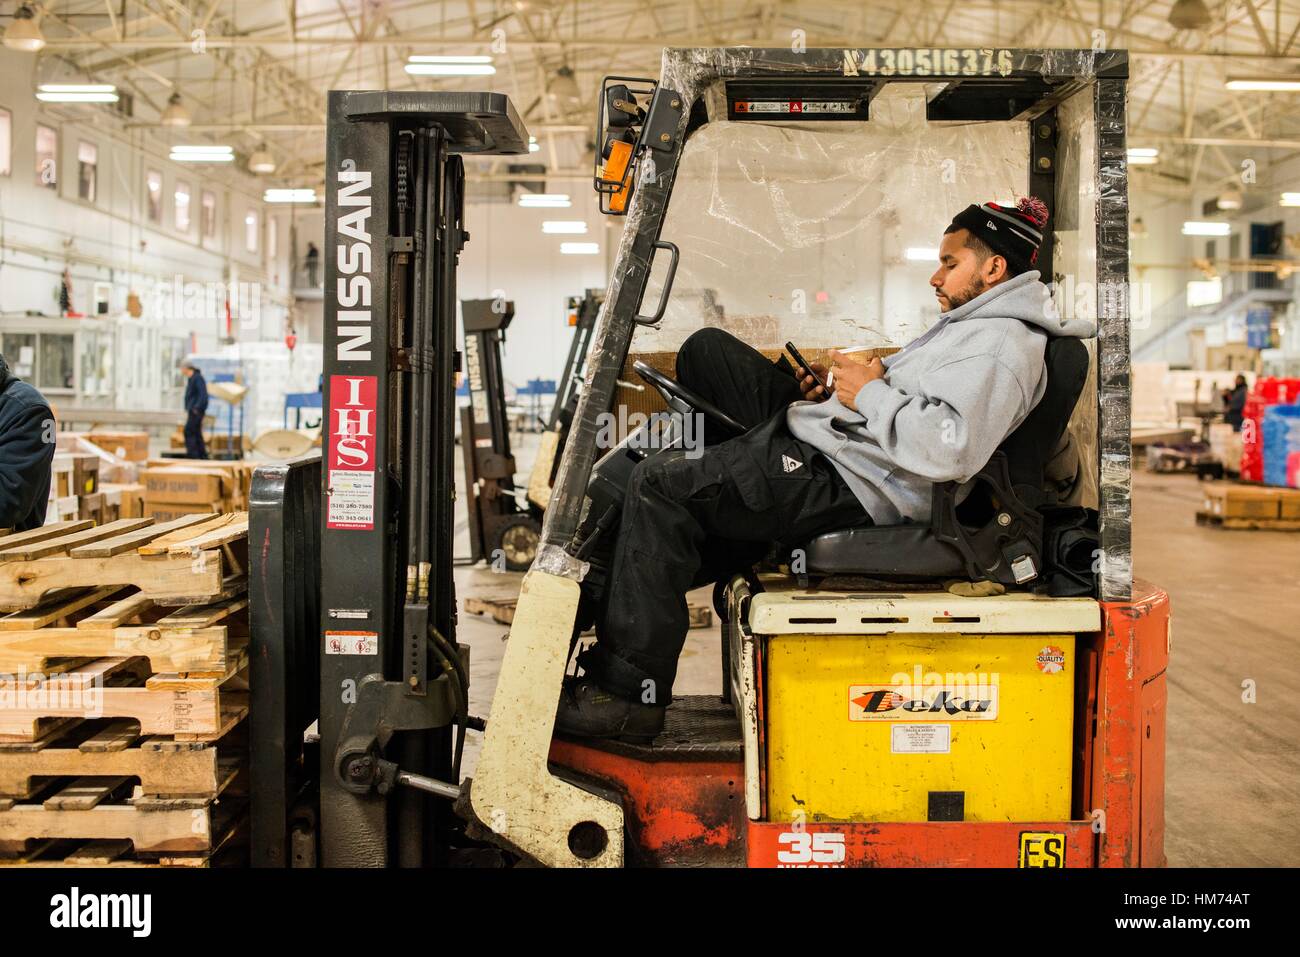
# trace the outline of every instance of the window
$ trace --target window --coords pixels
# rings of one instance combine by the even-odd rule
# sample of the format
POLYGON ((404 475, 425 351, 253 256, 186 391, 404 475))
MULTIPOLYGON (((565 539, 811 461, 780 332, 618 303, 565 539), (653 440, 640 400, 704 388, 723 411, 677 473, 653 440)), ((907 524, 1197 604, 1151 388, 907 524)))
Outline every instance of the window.
POLYGON ((245 240, 246 250, 251 253, 256 253, 258 249, 259 231, 259 217, 256 211, 251 209, 246 212, 245 221, 245 240))
POLYGON ((174 227, 179 231, 188 233, 191 225, 190 208, 190 200, 191 196, 189 183, 179 182, 175 185, 174 197, 174 227))
POLYGON ((35 170, 37 184, 57 191, 58 144, 59 140, 57 130, 38 123, 35 136, 36 158, 35 170))
POLYGON ((0 176, 9 176, 11 172, 12 122, 12 113, 6 109, 0 109, 0 176))
POLYGON ((36 335, 27 333, 5 333, 0 339, 0 354, 4 355, 13 375, 18 378, 31 382, 34 377, 36 346, 36 335))
POLYGON ((154 170, 149 170, 146 174, 146 209, 148 221, 155 224, 161 224, 162 218, 162 200, 163 180, 161 172, 154 170))
POLYGON ((78 197, 82 200, 93 203, 96 198, 97 174, 97 145, 85 142, 79 142, 77 155, 78 161, 78 197))
POLYGON ((41 334, 40 341, 37 387, 43 390, 75 390, 74 369, 75 365, 74 338, 73 334, 41 334))
POLYGON ((216 234, 216 198, 213 192, 205 190, 201 193, 200 230, 201 236, 205 239, 213 239, 216 234))

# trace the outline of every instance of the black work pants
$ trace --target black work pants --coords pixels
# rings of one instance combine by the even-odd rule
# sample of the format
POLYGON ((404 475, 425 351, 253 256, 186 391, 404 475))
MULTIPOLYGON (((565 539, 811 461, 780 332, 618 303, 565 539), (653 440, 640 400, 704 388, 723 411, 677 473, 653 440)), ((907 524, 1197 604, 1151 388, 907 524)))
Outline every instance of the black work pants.
POLYGON ((801 395, 795 376, 727 333, 711 327, 694 333, 680 348, 676 362, 677 380, 750 429, 744 436, 710 444, 707 423, 703 453, 671 450, 654 453, 634 468, 618 533, 605 601, 597 620, 598 643, 583 659, 589 674, 608 691, 644 703, 667 705, 688 629, 687 591, 741 571, 763 558, 773 542, 796 545, 820 533, 865 522, 868 515, 829 461, 812 447, 791 435, 786 426, 786 408, 801 395))
POLYGON ((193 459, 207 459, 207 454, 202 433, 203 415, 199 413, 189 412, 187 416, 184 433, 187 457, 193 459))

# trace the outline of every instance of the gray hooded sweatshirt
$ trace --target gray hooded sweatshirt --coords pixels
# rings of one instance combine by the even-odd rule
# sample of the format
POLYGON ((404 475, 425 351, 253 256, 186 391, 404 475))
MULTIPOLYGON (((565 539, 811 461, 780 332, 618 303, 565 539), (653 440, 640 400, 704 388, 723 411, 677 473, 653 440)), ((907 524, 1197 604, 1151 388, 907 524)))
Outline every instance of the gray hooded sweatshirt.
POLYGON ((786 420, 791 434, 817 448, 829 459, 876 524, 929 521, 933 484, 948 481, 965 482, 975 475, 1042 398, 1046 386, 1045 345, 1048 336, 1092 337, 1095 328, 1090 321, 1058 317, 1037 271, 1029 271, 997 285, 941 317, 937 325, 885 360, 886 377, 866 383, 855 398, 857 413, 833 397, 820 402, 797 401, 789 407, 786 420))

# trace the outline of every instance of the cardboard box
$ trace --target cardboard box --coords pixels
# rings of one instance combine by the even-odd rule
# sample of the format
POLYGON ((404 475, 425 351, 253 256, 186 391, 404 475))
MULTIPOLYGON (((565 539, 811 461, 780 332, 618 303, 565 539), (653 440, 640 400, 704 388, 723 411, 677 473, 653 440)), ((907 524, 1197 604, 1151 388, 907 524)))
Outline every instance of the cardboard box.
POLYGON ((1280 518, 1293 521, 1300 520, 1300 489, 1279 489, 1280 518))
POLYGON ((133 462, 143 462, 149 458, 149 434, 144 431, 123 431, 119 432, 97 431, 87 434, 88 440, 109 452, 133 462))
POLYGON ((1280 515, 1280 490, 1275 488, 1217 482, 1205 485, 1203 510, 1226 519, 1248 519, 1265 520, 1278 519, 1280 515))
POLYGON ((148 468, 142 474, 146 501, 192 504, 205 504, 218 501, 232 492, 226 475, 220 471, 200 468, 178 467, 148 468))
POLYGON ((221 502, 197 503, 196 504, 160 502, 145 500, 143 508, 144 517, 151 517, 160 523, 193 514, 210 513, 217 514, 221 509, 221 502))
POLYGON ((98 456, 90 454, 74 454, 72 456, 72 487, 69 493, 83 496, 95 493, 98 489, 100 460, 98 456))

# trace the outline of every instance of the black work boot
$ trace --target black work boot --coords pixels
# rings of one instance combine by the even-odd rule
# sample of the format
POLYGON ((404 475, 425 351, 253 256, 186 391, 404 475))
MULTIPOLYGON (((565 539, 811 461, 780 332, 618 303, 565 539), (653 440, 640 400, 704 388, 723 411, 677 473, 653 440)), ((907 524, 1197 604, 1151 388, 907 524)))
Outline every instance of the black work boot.
POLYGON ((614 737, 631 742, 646 744, 663 730, 666 708, 634 702, 606 691, 588 677, 566 679, 557 711, 555 730, 560 733, 578 736, 605 738, 614 737))

